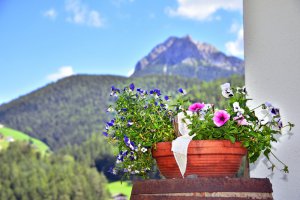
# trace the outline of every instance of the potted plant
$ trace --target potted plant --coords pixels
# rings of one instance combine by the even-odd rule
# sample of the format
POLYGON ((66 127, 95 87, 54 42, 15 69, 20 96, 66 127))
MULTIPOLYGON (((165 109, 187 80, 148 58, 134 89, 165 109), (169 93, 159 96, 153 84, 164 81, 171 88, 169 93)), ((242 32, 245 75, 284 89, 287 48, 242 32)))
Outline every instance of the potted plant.
POLYGON ((271 164, 270 168, 273 170, 276 166, 270 158, 272 156, 284 165, 282 170, 287 173, 289 168, 283 163, 273 154, 272 149, 271 142, 277 142, 276 135, 281 133, 282 128, 287 127, 291 129, 294 125, 289 122, 286 126, 282 125, 279 110, 269 103, 264 103, 253 109, 249 108, 247 103, 249 100, 245 88, 231 88, 229 82, 221 86, 223 96, 228 99, 228 106, 223 110, 215 108, 213 104, 207 104, 200 102, 191 104, 185 92, 182 88, 178 89, 179 96, 175 98, 162 95, 160 89, 155 89, 148 91, 138 88, 131 84, 122 90, 112 86, 111 93, 116 99, 114 104, 109 106, 107 110, 112 114, 112 119, 106 123, 106 129, 102 134, 110 139, 108 140, 118 148, 115 167, 110 170, 115 174, 120 173, 128 177, 133 174, 145 177, 151 170, 154 163, 153 157, 155 157, 159 168, 163 175, 168 178, 173 178, 180 177, 179 171, 171 151, 171 142, 177 138, 183 131, 177 125, 176 118, 181 115, 179 124, 183 125, 188 135, 194 135, 193 141, 189 144, 188 155, 187 175, 192 174, 197 174, 201 176, 230 176, 236 173, 241 162, 241 158, 248 150, 248 158, 250 162, 255 162, 261 154, 265 155, 271 164), (228 167, 227 172, 220 172, 216 169, 228 167), (214 147, 215 143, 218 147, 214 147), (230 166, 232 163, 234 167, 230 166))

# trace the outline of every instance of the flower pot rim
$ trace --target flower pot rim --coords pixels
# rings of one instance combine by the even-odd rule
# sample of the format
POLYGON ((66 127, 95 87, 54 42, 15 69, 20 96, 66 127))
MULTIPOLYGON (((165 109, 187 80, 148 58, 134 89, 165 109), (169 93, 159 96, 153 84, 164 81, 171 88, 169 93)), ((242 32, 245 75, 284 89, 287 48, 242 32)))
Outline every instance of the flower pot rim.
MULTIPOLYGON (((209 140, 192 140, 191 143, 200 142, 206 143, 207 142, 216 142, 220 143, 227 142, 225 143, 230 142, 232 144, 237 144, 235 143, 239 144, 243 143, 240 141, 236 141, 233 143, 229 140, 224 139, 220 140, 215 140, 211 139, 209 140)), ((159 142, 155 143, 156 145, 159 144, 165 144, 172 143, 172 141, 168 141, 164 142, 159 142)))

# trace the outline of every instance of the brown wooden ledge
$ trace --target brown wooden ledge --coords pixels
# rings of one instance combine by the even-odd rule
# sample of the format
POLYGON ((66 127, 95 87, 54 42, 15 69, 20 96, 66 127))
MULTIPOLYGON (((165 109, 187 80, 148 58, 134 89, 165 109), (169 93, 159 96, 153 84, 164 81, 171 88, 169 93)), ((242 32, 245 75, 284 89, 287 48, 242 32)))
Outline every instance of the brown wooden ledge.
POLYGON ((249 179, 245 178, 198 178, 190 179, 187 178, 183 179, 169 179, 155 180, 135 181, 133 185, 131 196, 131 200, 179 200, 177 199, 188 200, 186 199, 193 200, 195 199, 200 200, 207 200, 205 199, 214 200, 234 200, 257 199, 272 200, 272 186, 269 179, 261 179, 253 178, 249 179))

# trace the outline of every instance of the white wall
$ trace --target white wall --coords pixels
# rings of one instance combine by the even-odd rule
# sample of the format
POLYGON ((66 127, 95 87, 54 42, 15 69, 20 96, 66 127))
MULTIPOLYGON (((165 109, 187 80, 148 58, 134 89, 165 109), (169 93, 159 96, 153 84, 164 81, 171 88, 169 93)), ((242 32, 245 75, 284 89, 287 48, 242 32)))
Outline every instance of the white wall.
MULTIPOLYGON (((246 85, 251 97, 252 97, 258 102, 270 101, 275 105, 281 108, 281 113, 284 117, 283 120, 292 122, 297 126, 292 130, 293 134, 290 138, 289 135, 285 135, 280 138, 280 143, 275 145, 277 155, 288 164, 290 172, 285 180, 281 172, 276 171, 271 181, 273 186, 275 200, 300 200, 300 0, 244 0, 245 65, 246 67, 246 85)), ((261 161, 251 173, 251 177, 267 177, 270 173, 261 161)))

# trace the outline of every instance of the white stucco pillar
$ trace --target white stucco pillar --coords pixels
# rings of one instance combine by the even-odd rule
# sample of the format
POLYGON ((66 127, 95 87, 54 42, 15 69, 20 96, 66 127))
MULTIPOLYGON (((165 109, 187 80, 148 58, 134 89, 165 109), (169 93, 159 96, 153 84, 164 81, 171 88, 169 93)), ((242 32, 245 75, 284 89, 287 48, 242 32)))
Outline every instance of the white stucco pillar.
MULTIPOLYGON (((258 103, 268 101, 279 107, 284 122, 291 121, 296 125, 292 132, 293 136, 285 135, 280 138, 280 143, 275 145, 276 153, 282 160, 288 164, 290 172, 286 179, 280 171, 275 171, 275 175, 270 178, 273 185, 274 195, 275 200, 295 200, 300 199, 300 0, 244 0, 244 23, 245 55, 246 79, 246 86, 250 94, 258 103)), ((265 168, 264 164, 260 162, 255 169, 251 171, 251 177, 267 177, 271 172, 265 168)))

